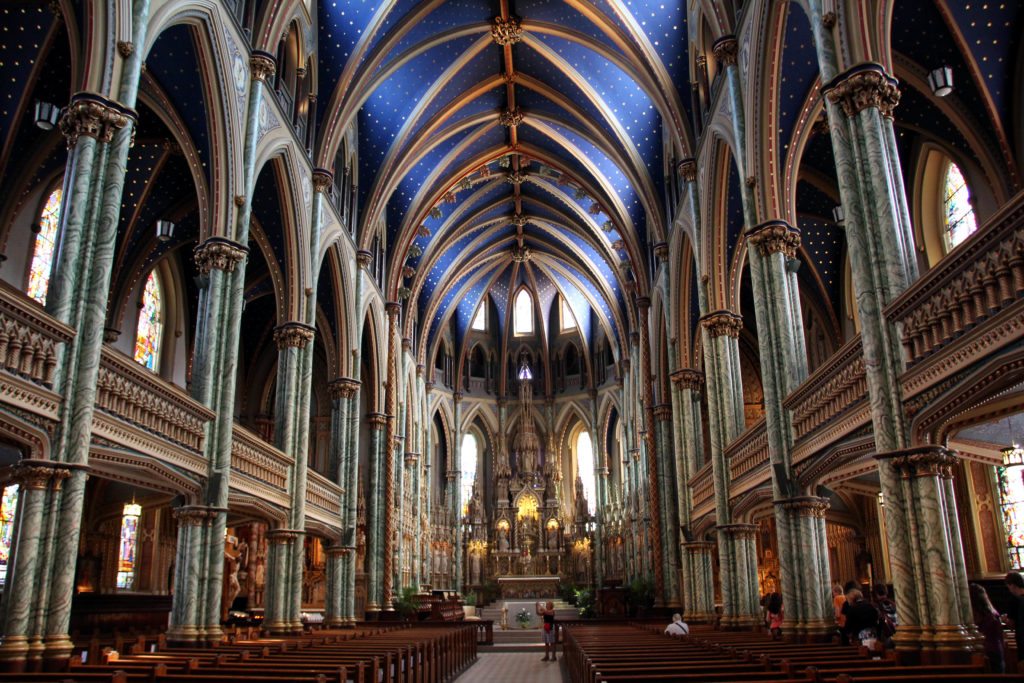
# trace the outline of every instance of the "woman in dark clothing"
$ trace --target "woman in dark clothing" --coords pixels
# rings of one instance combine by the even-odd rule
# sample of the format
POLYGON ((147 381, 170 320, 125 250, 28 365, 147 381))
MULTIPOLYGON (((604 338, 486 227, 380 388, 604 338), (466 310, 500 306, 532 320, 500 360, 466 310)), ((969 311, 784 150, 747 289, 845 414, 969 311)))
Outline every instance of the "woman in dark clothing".
POLYGON ((545 650, 545 655, 542 661, 556 661, 557 633, 555 619, 555 612, 553 602, 549 601, 542 607, 540 602, 536 603, 536 613, 543 618, 543 639, 545 650))
POLYGON ((859 640, 876 639, 879 614, 877 609, 864 599, 863 593, 858 589, 852 589, 847 594, 847 604, 844 610, 846 617, 846 623, 844 631, 849 641, 859 640))
POLYGON ((968 586, 974 621, 984 638, 983 649, 989 664, 990 671, 997 673, 1005 673, 1005 648, 1002 625, 998 613, 993 606, 985 589, 980 584, 972 583, 968 586))

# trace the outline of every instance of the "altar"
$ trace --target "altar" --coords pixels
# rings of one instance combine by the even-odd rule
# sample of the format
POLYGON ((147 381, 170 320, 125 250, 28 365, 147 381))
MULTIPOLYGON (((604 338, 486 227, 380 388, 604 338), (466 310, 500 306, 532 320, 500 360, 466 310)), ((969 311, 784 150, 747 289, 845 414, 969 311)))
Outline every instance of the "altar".
POLYGON ((497 579, 501 597, 506 600, 515 599, 526 599, 545 600, 557 598, 560 576, 542 576, 502 576, 497 579))

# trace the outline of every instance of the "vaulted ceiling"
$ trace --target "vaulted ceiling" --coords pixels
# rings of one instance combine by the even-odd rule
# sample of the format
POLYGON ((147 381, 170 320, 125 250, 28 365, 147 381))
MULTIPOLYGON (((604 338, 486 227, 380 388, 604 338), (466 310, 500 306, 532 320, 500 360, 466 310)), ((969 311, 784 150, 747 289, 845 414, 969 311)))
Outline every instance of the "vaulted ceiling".
POLYGON ((688 82, 687 31, 684 3, 637 2, 457 1, 338 2, 319 1, 319 56, 321 159, 333 159, 343 130, 352 120, 358 121, 361 227, 364 248, 381 231, 388 247, 391 278, 385 295, 410 297, 407 336, 419 321, 417 344, 425 353, 454 315, 455 330, 462 333, 488 291, 497 308, 499 324, 504 324, 510 295, 519 285, 531 288, 541 305, 562 294, 587 332, 592 310, 612 340, 626 336, 628 281, 645 291, 650 246, 665 239, 663 192, 667 164, 690 154, 685 112, 673 82, 688 82))

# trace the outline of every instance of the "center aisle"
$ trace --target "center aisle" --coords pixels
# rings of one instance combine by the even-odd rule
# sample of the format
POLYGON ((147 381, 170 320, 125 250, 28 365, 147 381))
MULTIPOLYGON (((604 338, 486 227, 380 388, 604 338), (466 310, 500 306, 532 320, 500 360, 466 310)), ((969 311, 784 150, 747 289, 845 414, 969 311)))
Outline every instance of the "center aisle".
POLYGON ((560 649, 557 663, 545 661, 536 653, 483 653, 478 655, 478 660, 456 679, 456 683, 522 683, 526 681, 533 683, 559 683, 570 680, 560 649))

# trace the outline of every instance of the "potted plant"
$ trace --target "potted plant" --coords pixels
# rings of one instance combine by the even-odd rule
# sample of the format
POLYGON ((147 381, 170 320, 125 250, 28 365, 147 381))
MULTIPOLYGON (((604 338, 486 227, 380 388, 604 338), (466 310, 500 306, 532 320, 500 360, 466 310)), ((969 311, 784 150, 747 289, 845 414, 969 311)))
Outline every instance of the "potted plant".
POLYGON ((407 586, 401 590, 400 596, 393 598, 393 606, 395 610, 401 617, 405 621, 415 620, 418 612, 418 603, 416 599, 418 592, 416 588, 411 586, 407 586))
POLYGON ((466 595, 463 607, 466 619, 476 619, 477 617, 476 613, 477 597, 475 592, 471 592, 466 595))
POLYGON ((516 620, 522 629, 528 628, 530 624, 532 619, 532 615, 523 607, 516 615, 516 620))

